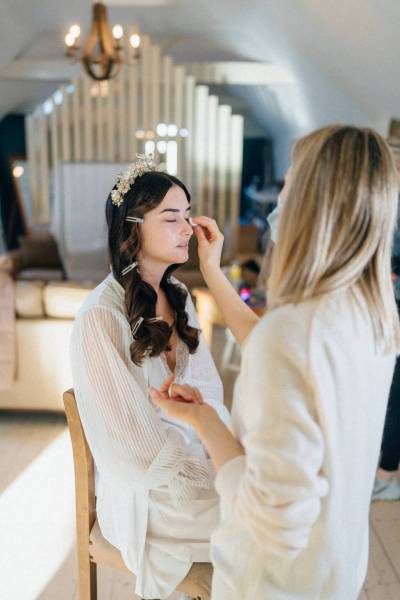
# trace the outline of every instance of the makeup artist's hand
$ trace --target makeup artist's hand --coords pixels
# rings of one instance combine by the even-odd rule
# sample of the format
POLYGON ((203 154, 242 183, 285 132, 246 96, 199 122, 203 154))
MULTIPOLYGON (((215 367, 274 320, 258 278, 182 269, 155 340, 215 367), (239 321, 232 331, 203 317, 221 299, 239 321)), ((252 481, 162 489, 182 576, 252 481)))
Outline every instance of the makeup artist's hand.
POLYGON ((159 390, 153 387, 149 387, 149 392, 153 402, 158 406, 163 409, 166 415, 177 419, 187 423, 195 427, 199 427, 205 420, 209 420, 215 418, 219 418, 215 410, 210 406, 204 402, 200 392, 197 388, 184 384, 173 384, 174 376, 169 376, 163 383, 159 390))
POLYGON ((244 455, 244 450, 241 444, 233 435, 213 407, 203 402, 200 392, 201 404, 198 403, 197 395, 192 391, 197 389, 195 388, 173 384, 173 375, 163 382, 163 386, 158 390, 150 386, 149 390, 153 403, 162 408, 166 415, 189 424, 194 427, 198 436, 212 460, 216 471, 224 464, 234 458, 244 455), (173 394, 168 394, 169 389, 173 394))
POLYGON ((200 261, 200 267, 202 271, 206 270, 211 267, 220 267, 221 257, 224 239, 223 235, 219 229, 215 220, 205 216, 192 217, 192 221, 195 225, 193 230, 198 242, 198 253, 200 261))
MULTIPOLYGON (((175 375, 171 375, 165 379, 158 391, 162 398, 166 400, 172 399, 184 402, 191 402, 195 404, 203 404, 202 396, 200 392, 197 388, 184 384, 178 384, 174 383, 175 375)), ((151 385, 148 391, 156 390, 151 385)))

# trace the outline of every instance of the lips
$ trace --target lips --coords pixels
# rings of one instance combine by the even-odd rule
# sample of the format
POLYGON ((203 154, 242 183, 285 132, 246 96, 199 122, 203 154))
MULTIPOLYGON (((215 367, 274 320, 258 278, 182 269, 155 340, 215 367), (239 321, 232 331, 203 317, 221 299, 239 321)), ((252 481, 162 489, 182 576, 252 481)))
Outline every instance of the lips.
POLYGON ((187 243, 183 244, 176 246, 179 248, 183 248, 188 249, 189 244, 187 243))

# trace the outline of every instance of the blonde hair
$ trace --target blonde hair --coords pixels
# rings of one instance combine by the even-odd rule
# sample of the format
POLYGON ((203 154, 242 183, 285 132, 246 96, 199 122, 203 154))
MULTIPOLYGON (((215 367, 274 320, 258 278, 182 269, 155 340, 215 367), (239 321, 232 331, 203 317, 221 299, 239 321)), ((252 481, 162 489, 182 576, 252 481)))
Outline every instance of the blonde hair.
POLYGON ((293 162, 290 188, 281 215, 268 286, 269 305, 271 309, 290 302, 296 303, 338 290, 359 286, 365 298, 370 312, 377 350, 389 353, 400 351, 400 327, 391 277, 391 253, 397 217, 398 189, 395 165, 389 147, 382 137, 372 130, 346 126, 332 126, 320 129, 301 139, 295 144, 292 154, 293 162))

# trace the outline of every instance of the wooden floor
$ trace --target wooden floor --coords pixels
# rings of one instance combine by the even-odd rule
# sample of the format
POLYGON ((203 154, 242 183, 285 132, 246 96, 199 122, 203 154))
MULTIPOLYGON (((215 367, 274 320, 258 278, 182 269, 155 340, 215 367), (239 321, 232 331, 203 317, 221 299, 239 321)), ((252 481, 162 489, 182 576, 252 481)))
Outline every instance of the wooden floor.
MULTIPOLYGON (((0 600, 78 600, 74 540, 74 503, 73 468, 69 438, 64 417, 60 415, 31 415, 0 412, 0 600)), ((370 558, 368 576, 360 600, 400 600, 400 503, 373 503, 371 510, 370 558)), ((98 600, 132 600, 136 598, 129 577, 105 568, 99 568, 98 600)), ((228 374, 224 379, 227 405, 230 401, 234 374, 228 374)), ((217 332, 214 347, 217 363, 223 341, 222 332, 217 332)), ((177 600, 178 596, 174 595, 170 600, 177 600)))

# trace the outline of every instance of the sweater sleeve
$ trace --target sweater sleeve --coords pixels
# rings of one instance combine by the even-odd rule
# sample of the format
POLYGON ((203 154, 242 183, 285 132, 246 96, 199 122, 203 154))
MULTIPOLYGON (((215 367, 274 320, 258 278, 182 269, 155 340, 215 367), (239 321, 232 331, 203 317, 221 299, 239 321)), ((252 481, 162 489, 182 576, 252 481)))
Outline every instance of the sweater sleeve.
POLYGON ((166 429, 147 393, 147 383, 144 378, 142 369, 135 367, 130 359, 129 350, 130 339, 118 314, 111 309, 97 306, 91 308, 81 315, 75 325, 71 343, 71 361, 75 391, 81 419, 97 468, 111 481, 119 486, 140 487, 150 490, 167 484, 176 501, 197 497, 200 488, 210 489, 213 485, 206 460, 191 454, 179 432, 172 428, 166 429), (140 374, 142 381, 137 380, 140 374))
POLYGON ((273 312, 256 327, 244 349, 240 390, 240 409, 245 411, 246 432, 242 440, 246 455, 225 464, 217 474, 216 487, 221 496, 223 513, 239 519, 255 542, 271 555, 289 558, 294 557, 307 546, 311 530, 319 515, 321 508, 321 498, 327 494, 328 484, 321 471, 324 455, 324 442, 321 430, 316 420, 313 407, 313 386, 307 362, 308 352, 307 330, 290 312, 278 309, 275 316, 273 312))

